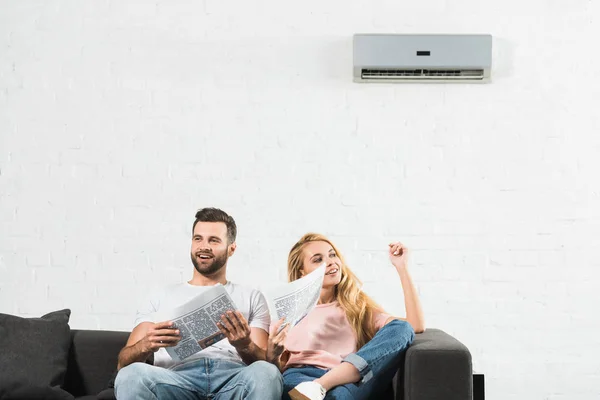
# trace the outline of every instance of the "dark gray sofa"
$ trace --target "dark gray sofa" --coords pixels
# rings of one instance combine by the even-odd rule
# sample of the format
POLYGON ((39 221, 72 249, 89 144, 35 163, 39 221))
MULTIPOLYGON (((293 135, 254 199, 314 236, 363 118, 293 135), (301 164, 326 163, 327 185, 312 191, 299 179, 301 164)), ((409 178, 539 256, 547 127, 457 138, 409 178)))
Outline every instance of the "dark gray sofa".
POLYGON ((89 330, 71 330, 71 347, 69 352, 68 365, 63 388, 78 399, 110 399, 115 397, 111 388, 116 370, 118 353, 124 346, 129 335, 127 332, 89 330))
POLYGON ((424 333, 416 335, 415 340, 406 352, 405 359, 394 379, 395 400, 473 400, 473 388, 471 355, 466 346, 450 335, 439 329, 427 329, 424 333))
MULTIPOLYGON (((392 384, 381 393, 373 394, 372 399, 417 400, 473 400, 471 355, 467 348, 453 337, 438 329, 428 329, 425 333, 416 335, 416 339, 408 350, 392 384)), ((129 332, 83 330, 71 330, 72 340, 64 389, 79 399, 112 399, 113 391, 107 388, 116 368, 118 351, 125 345, 129 332)))

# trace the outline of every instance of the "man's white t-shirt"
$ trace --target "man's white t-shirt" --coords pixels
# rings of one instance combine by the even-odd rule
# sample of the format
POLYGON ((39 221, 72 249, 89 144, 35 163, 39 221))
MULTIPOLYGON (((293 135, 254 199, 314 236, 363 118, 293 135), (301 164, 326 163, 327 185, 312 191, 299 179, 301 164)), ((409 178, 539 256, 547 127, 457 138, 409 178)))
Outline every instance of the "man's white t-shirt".
MULTIPOLYGON (((213 286, 195 286, 186 282, 168 286, 155 293, 149 301, 137 311, 134 327, 143 322, 164 322, 155 320, 156 314, 160 311, 169 310, 180 306, 213 286)), ((228 281, 224 286, 234 302, 245 318, 251 328, 259 328, 268 332, 270 321, 269 311, 265 298, 258 290, 239 285, 228 281)), ((238 361, 242 361, 236 350, 227 339, 224 339, 185 359, 184 363, 200 358, 209 358, 230 359, 238 361)), ((178 363, 170 357, 165 349, 161 347, 154 355, 154 365, 166 368, 174 367, 178 363)))

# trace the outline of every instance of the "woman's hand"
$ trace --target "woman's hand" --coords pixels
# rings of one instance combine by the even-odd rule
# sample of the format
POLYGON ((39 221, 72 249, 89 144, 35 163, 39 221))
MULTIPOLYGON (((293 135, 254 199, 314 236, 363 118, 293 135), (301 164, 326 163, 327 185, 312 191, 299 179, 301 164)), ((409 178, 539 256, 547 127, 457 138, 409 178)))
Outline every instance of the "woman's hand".
POLYGON ((409 250, 401 242, 389 243, 389 255, 391 263, 399 270, 407 267, 408 261, 409 250))
POLYGON ((271 363, 277 366, 281 370, 281 362, 280 358, 285 349, 284 343, 290 326, 288 323, 280 332, 279 330, 285 318, 281 318, 278 322, 270 327, 268 343, 266 353, 266 361, 271 363))

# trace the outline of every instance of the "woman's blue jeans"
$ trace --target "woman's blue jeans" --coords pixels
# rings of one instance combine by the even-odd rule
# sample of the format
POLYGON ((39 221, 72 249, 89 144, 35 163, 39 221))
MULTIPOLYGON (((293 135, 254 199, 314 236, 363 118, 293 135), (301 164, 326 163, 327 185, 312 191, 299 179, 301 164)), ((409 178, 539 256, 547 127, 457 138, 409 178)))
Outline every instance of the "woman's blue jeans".
MULTIPOLYGON (((325 399, 366 399, 373 394, 386 388, 391 381, 399 366, 402 354, 411 344, 415 336, 414 330, 408 322, 399 320, 393 320, 378 331, 374 337, 358 351, 347 356, 342 362, 349 362, 356 367, 360 374, 361 378, 359 382, 338 386, 328 391, 325 399)), ((289 399, 288 392, 301 382, 312 381, 324 375, 328 370, 310 366, 295 368, 289 368, 283 373, 284 399, 289 399)))

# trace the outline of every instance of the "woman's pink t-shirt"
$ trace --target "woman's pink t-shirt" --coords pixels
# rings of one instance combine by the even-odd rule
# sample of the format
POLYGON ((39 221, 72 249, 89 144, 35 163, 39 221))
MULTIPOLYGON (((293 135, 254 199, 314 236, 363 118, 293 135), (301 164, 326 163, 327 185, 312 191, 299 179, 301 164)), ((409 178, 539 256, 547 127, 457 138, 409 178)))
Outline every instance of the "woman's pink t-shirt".
MULTIPOLYGON (((318 305, 298 324, 289 331, 285 343, 285 348, 290 351, 290 357, 285 368, 308 365, 323 368, 332 368, 339 364, 349 354, 357 351, 356 336, 350 325, 345 313, 336 300, 335 302, 318 305)), ((383 313, 376 313, 373 317, 373 321, 376 331, 383 327, 390 315, 383 313)))

